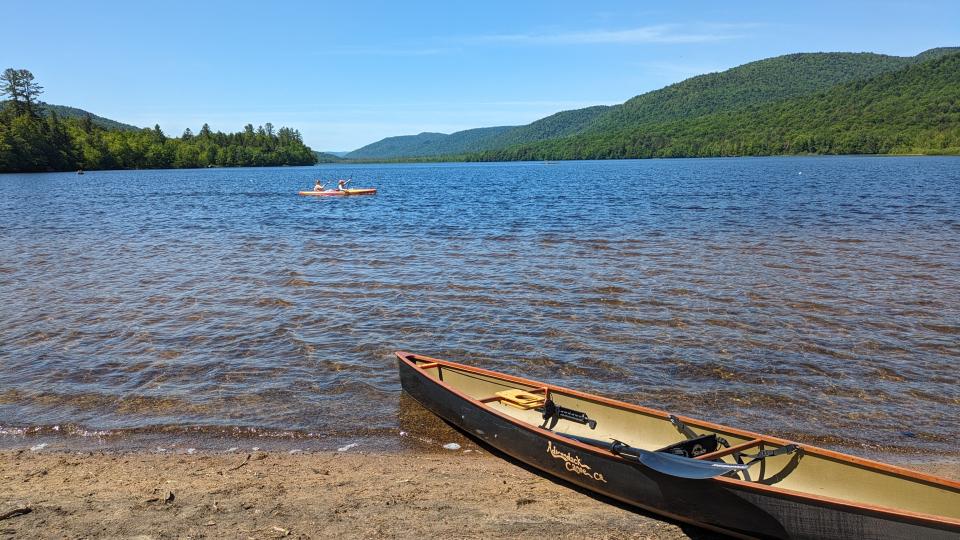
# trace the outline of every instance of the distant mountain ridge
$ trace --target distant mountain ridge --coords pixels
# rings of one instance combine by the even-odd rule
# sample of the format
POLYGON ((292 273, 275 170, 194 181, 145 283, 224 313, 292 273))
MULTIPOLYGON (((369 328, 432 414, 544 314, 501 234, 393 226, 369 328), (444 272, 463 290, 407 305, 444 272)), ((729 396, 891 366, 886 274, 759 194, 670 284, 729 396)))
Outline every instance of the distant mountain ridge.
POLYGON ((864 154, 915 153, 960 154, 960 53, 948 51, 940 55, 928 55, 926 61, 910 64, 900 70, 885 72, 866 79, 850 81, 810 95, 690 118, 592 132, 497 150, 490 150, 464 157, 469 160, 494 161, 560 159, 600 159, 805 154, 864 154))
POLYGON ((81 109, 67 106, 43 103, 41 106, 44 113, 53 111, 62 118, 82 118, 89 115, 95 125, 109 130, 134 131, 142 129, 142 128, 120 122, 93 114, 81 109))
POLYGON ((316 157, 317 163, 338 163, 344 161, 342 157, 328 152, 313 151, 314 156, 316 157))
POLYGON ((451 156, 468 153, 485 155, 517 146, 536 145, 545 141, 591 134, 594 140, 606 133, 622 132, 679 120, 689 120, 722 112, 736 111, 817 93, 848 82, 867 79, 959 51, 960 48, 939 48, 926 51, 910 58, 867 53, 797 53, 752 62, 721 72, 702 75, 632 98, 621 105, 591 107, 570 111, 563 111, 524 126, 473 129, 449 134, 431 133, 387 138, 349 153, 347 159, 394 159, 451 156))
POLYGON ((371 159, 401 157, 420 157, 450 154, 458 154, 479 151, 491 148, 487 141, 515 128, 514 126, 495 127, 471 129, 450 134, 424 132, 417 135, 390 137, 348 153, 344 157, 351 159, 371 159))

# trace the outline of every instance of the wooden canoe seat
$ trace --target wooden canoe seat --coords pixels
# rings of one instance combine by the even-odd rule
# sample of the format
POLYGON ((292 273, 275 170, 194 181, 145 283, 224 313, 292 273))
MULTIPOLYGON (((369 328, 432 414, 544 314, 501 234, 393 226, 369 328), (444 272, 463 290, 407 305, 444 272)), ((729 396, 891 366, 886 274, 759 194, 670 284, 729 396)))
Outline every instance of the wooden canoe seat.
POLYGON ((547 398, 543 395, 536 395, 531 391, 516 389, 508 389, 496 392, 494 396, 483 398, 479 400, 482 403, 499 402, 518 409, 525 410, 535 409, 543 406, 547 398))

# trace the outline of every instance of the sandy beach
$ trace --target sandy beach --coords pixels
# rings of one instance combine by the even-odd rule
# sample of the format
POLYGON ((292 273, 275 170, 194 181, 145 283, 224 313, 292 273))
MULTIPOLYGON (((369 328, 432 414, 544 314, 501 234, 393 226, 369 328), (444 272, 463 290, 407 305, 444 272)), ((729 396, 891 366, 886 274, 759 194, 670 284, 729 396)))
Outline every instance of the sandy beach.
MULTIPOLYGON (((366 454, 346 452, 304 453, 266 452, 217 454, 81 453, 0 451, 0 538, 321 538, 515 538, 527 535, 548 538, 715 538, 714 533, 661 519, 576 490, 483 451, 435 453, 388 453, 366 454)), ((915 467, 931 473, 960 479, 960 463, 915 467)))

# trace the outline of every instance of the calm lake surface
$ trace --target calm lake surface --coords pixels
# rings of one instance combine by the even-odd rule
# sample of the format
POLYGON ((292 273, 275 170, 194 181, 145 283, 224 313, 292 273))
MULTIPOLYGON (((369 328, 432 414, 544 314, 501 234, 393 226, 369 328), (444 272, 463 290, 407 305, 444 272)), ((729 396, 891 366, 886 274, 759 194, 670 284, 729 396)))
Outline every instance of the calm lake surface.
POLYGON ((0 176, 0 446, 219 448, 256 446, 295 449, 328 449, 355 442, 366 448, 401 448, 411 439, 430 445, 456 436, 400 392, 393 350, 404 349, 534 378, 781 437, 889 460, 960 457, 960 158, 829 157, 537 163, 337 166, 298 168, 129 171, 0 176), (355 187, 378 187, 376 197, 299 198, 316 177, 353 177, 355 187))

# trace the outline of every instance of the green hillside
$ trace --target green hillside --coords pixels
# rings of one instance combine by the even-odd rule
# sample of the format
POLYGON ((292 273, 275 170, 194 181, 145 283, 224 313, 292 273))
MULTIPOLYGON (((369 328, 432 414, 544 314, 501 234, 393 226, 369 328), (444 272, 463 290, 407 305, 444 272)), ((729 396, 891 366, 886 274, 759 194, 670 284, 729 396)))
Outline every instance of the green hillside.
POLYGON ((526 125, 507 130, 487 141, 487 149, 498 149, 520 144, 573 135, 583 132, 595 123, 598 117, 609 111, 613 107, 605 106, 594 106, 581 109, 560 112, 526 125))
POLYGON ((316 158, 316 163, 338 163, 345 161, 341 157, 333 154, 317 151, 313 151, 313 153, 316 158))
MULTIPOLYGON (((135 131, 141 128, 99 116, 77 108, 67 106, 42 103, 38 107, 41 114, 48 115, 50 111, 54 112, 62 119, 70 118, 77 119, 81 119, 89 116, 95 126, 108 130, 135 131)), ((7 101, 0 101, 0 111, 6 107, 7 101)))
POLYGON ((610 108, 606 106, 595 106, 577 110, 563 111, 524 126, 507 126, 466 130, 449 134, 425 132, 417 135, 390 137, 363 147, 343 156, 349 159, 359 159, 363 160, 380 159, 414 158, 461 154, 485 150, 506 148, 513 145, 550 139, 579 133, 602 113, 610 108))
POLYGON ((742 65, 723 72, 697 76, 667 87, 635 97, 598 118, 585 131, 602 131, 622 128, 629 125, 638 125, 699 116, 787 99, 817 92, 848 81, 863 79, 885 72, 900 69, 916 61, 916 57, 898 57, 867 53, 801 53, 766 59, 742 65))
MULTIPOLYGON (((702 75, 632 98, 623 104, 609 107, 599 106, 558 113, 524 126, 470 130, 453 134, 425 133, 415 136, 388 138, 348 154, 347 158, 388 159, 451 156, 458 153, 500 151, 518 145, 532 145, 538 148, 547 148, 552 144, 535 144, 544 141, 578 135, 594 134, 589 139, 600 139, 675 120, 690 120, 722 112, 730 112, 814 94, 848 82, 868 79, 883 73, 892 72, 960 50, 956 48, 930 49, 913 57, 900 57, 866 53, 799 53, 756 61, 721 72, 702 75)), ((505 156, 512 152, 493 152, 505 156)))
POLYGON ((62 118, 75 118, 80 119, 89 115, 91 117, 93 124, 104 129, 110 130, 133 131, 141 130, 141 128, 92 114, 84 110, 68 106, 47 104, 45 103, 41 107, 44 114, 53 111, 62 118))
POLYGON ((459 154, 484 150, 492 147, 486 142, 504 132, 514 128, 511 126, 478 128, 447 134, 426 132, 415 135, 390 137, 348 153, 345 157, 349 159, 387 159, 401 157, 417 157, 459 154))
POLYGON ((812 95, 689 119, 671 121, 585 134, 472 155, 469 159, 486 160, 599 159, 662 157, 690 157, 799 154, 960 153, 960 52, 945 55, 937 54, 926 55, 930 60, 863 80, 849 82, 812 95))

